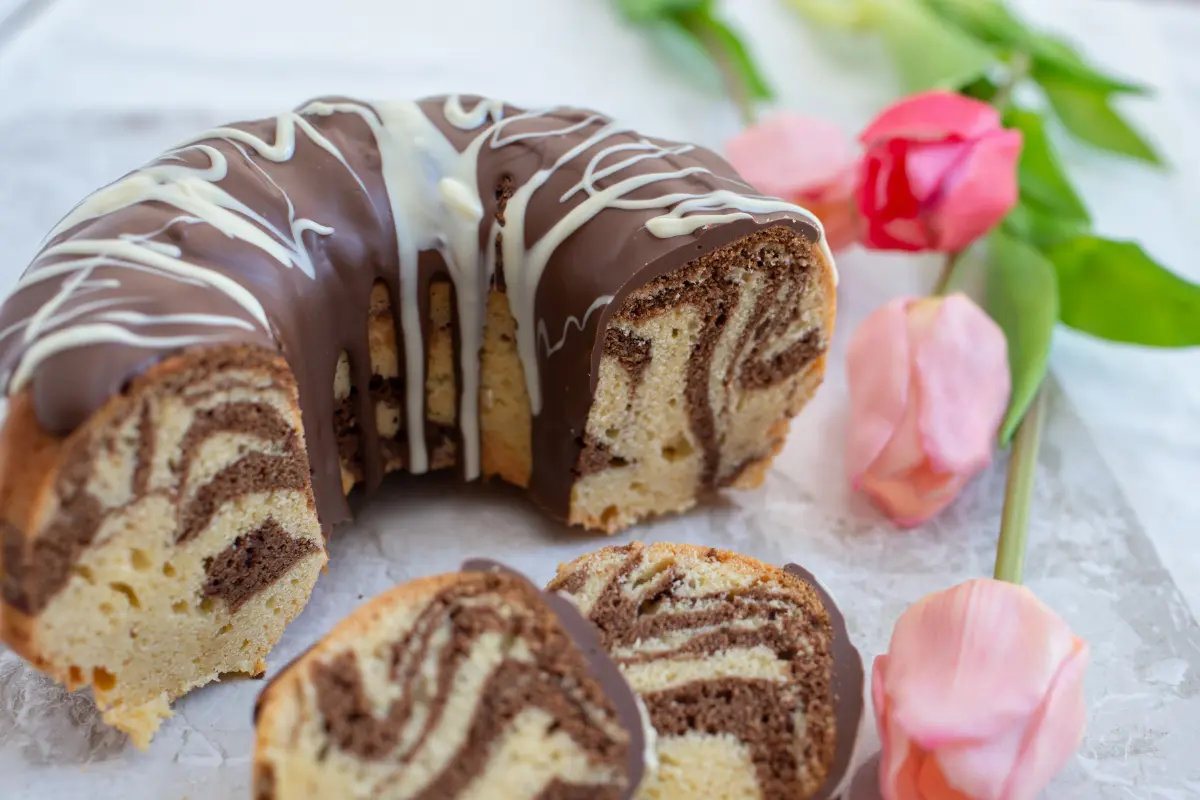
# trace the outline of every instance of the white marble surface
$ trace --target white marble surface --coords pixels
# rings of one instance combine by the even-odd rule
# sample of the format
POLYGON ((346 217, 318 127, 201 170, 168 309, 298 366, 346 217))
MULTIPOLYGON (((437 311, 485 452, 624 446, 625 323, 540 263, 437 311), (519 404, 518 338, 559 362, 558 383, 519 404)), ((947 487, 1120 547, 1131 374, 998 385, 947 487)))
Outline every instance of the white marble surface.
MULTIPOLYGON (((623 28, 604 0, 344 1, 337 5, 315 0, 112 0, 0 1, 0 35, 15 8, 28 21, 0 40, 0 289, 12 284, 47 228, 81 195, 200 125, 277 109, 323 92, 405 97, 448 90, 479 91, 533 104, 562 101, 594 105, 657 133, 718 144, 738 123, 728 106, 689 83, 636 32, 623 28)), ((1096 664, 1088 680, 1093 720, 1089 740, 1049 797, 1182 799, 1200 796, 1200 766, 1191 755, 1200 732, 1200 632, 1192 609, 1200 609, 1200 425, 1200 354, 1119 349, 1064 332, 1055 341, 1054 366, 1059 382, 1043 455, 1029 566, 1030 584, 1094 644, 1096 664)), ((995 468, 950 513, 911 535, 893 532, 843 486, 840 476, 845 391, 839 355, 813 408, 803 416, 765 490, 731 497, 726 504, 633 532, 637 537, 725 544, 764 558, 800 560, 827 581, 846 607, 855 637, 868 657, 880 651, 903 604, 954 581, 989 572, 1003 478, 995 468)), ((225 683, 188 697, 148 755, 136 754, 99 726, 84 698, 67 699, 8 654, 0 654, 0 797, 246 797, 253 683, 225 683)), ((1157 101, 1129 103, 1129 111, 1154 132, 1175 168, 1159 175, 1072 149, 1068 156, 1106 234, 1142 237, 1154 253, 1198 280, 1200 158, 1187 148, 1200 116, 1200 7, 1182 3, 1105 0, 1024 0, 1021 5, 1046 23, 1073 30, 1093 54, 1160 89, 1157 101)), ((334 561, 310 608, 284 638, 273 670, 367 596, 411 575, 453 567, 467 548, 483 546, 544 580, 557 561, 594 547, 597 542, 553 528, 505 490, 443 490, 437 481, 395 482, 334 545, 334 561)), ((786 105, 859 125, 892 94, 886 60, 873 44, 815 37, 771 0, 727 2, 754 39, 786 105)), ((856 320, 892 293, 918 290, 932 279, 928 260, 855 253, 844 260, 838 354, 856 320)))

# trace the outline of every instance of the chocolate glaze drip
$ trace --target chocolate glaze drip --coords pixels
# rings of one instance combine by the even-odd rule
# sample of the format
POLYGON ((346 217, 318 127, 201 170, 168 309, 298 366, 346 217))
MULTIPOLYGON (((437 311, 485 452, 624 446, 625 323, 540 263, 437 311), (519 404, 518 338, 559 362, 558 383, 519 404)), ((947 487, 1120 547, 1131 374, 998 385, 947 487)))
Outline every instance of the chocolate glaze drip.
MULTIPOLYGON (((384 454, 375 429, 366 323, 372 284, 386 284, 396 316, 402 375, 425 375, 410 353, 426 353, 430 282, 450 278, 466 305, 455 306, 460 438, 478 436, 470 423, 478 398, 465 396, 462 350, 479 320, 462 319, 460 311, 492 284, 504 287, 514 308, 533 405, 531 495, 554 514, 565 516, 606 337, 599 335, 629 292, 715 248, 767 227, 784 225, 815 246, 824 246, 816 220, 799 208, 757 197, 724 160, 708 150, 639 136, 592 112, 567 108, 532 113, 486 100, 450 97, 409 104, 368 104, 343 98, 318 100, 295 113, 210 131, 124 179, 126 192, 99 193, 78 207, 54 232, 0 312, 0 365, 10 393, 29 390, 39 423, 52 434, 67 435, 147 367, 185 348, 247 344, 284 354, 298 381, 308 459, 322 524, 328 527, 349 515, 341 485, 332 384, 339 353, 346 351, 350 360, 363 473, 368 489, 382 478, 384 454), (408 257, 401 253, 407 230, 422 226, 440 245, 408 257), (477 220, 477 236, 460 237, 464 224, 457 215, 477 220), (439 131, 445 141, 429 145, 426 129, 439 131), (433 207, 446 221, 419 217, 433 207), (184 182, 191 193, 172 194, 184 182)), ((409 421, 424 417, 424 386, 407 385, 409 421)), ((419 473, 428 462, 410 423, 408 466, 419 473)), ((473 458, 459 443, 464 465, 473 458)))
POLYGON ((811 800, 832 800, 849 770, 854 751, 864 704, 864 671, 861 655, 850 640, 844 616, 830 594, 810 572, 796 564, 790 562, 783 569, 809 584, 817 593, 828 614, 833 631, 832 649, 834 662, 833 687, 837 732, 835 755, 825 782, 811 800))

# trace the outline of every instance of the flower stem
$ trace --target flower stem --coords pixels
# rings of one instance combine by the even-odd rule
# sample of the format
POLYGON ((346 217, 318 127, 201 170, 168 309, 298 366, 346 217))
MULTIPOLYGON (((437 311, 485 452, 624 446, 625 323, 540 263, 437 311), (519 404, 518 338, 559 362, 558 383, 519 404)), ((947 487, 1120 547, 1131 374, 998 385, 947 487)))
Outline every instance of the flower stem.
POLYGON ((996 579, 1016 583, 1021 583, 1027 546, 1028 528, 1033 488, 1036 474, 1038 454, 1045 411, 1045 386, 1038 392, 1019 426, 1015 435, 1009 464, 999 540, 994 575, 996 579))
MULTIPOLYGON (((1020 423, 1014 436, 1007 474, 1005 496, 994 573, 995 579, 1020 584, 1022 579, 1027 549, 1029 521, 1045 408, 1045 390, 1043 382, 1020 423)), ((1002 115, 1010 103, 1017 86, 1026 78, 1032 65, 1029 53, 1017 52, 1010 61, 1008 74, 992 100, 992 104, 1002 115)))
POLYGON ((948 255, 943 265, 941 272, 932 292, 935 295, 941 295, 947 293, 951 286, 956 273, 956 269, 965 251, 959 251, 948 255))
POLYGON ((1032 63, 1029 53, 1018 52, 1013 55, 1005 81, 999 86, 996 94, 992 99, 991 103, 999 112, 1003 113, 1011 103, 1013 95, 1018 85, 1028 76, 1032 63))
POLYGON ((738 110, 744 126, 751 126, 757 119, 757 112, 754 102, 741 74, 736 67, 731 56, 722 40, 713 34, 708 21, 703 14, 696 12, 686 12, 678 16, 679 23, 700 42, 717 68, 727 92, 738 110))

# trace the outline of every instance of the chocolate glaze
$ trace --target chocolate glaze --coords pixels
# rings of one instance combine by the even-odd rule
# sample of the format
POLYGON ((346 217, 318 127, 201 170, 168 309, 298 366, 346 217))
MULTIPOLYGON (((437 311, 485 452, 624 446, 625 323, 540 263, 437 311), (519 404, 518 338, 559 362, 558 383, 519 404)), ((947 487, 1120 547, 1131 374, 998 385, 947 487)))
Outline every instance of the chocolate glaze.
POLYGON ((837 733, 835 755, 825 782, 811 800, 832 800, 849 770, 857 739, 864 702, 864 673, 861 655, 850 639, 844 617, 831 595, 810 572, 796 564, 790 562, 783 569, 811 586, 817 593, 828 614, 833 631, 832 649, 834 662, 833 681, 834 704, 837 733))
MULTIPOLYGON (((384 453, 375 431, 366 322, 372 284, 386 284, 394 310, 403 308, 402 265, 392 204, 406 186, 387 182, 379 136, 400 137, 407 131, 387 128, 385 108, 331 97, 290 116, 237 124, 206 135, 150 164, 212 174, 219 159, 227 171, 206 183, 228 194, 244 211, 228 212, 247 227, 287 232, 273 237, 283 256, 192 218, 179 206, 151 199, 88 216, 57 230, 0 312, 0 329, 30 324, 39 309, 55 308, 33 337, 0 336, 0 368, 11 392, 30 391, 39 423, 53 434, 67 435, 147 367, 184 348, 247 344, 284 354, 298 381, 308 458, 323 526, 349 517, 340 478, 332 385, 338 355, 347 351, 356 396, 359 452, 368 489, 381 481, 384 453), (185 282, 152 269, 128 269, 129 237, 150 244, 136 247, 140 259, 176 258, 223 283, 185 282), (270 143, 292 144, 287 158, 246 142, 246 132, 270 143), (31 350, 67 329, 83 337, 49 349, 31 350), (100 241, 109 250, 84 270, 78 263, 100 241), (119 341, 96 333, 106 326, 128 329, 119 341)), ((816 220, 798 208, 764 204, 723 159, 708 150, 641 137, 592 112, 562 108, 523 116, 519 109, 474 98, 431 98, 415 106, 459 153, 496 128, 494 137, 479 149, 474 171, 479 208, 478 256, 501 245, 490 236, 492 219, 506 219, 505 244, 515 239, 531 248, 594 196, 577 187, 582 174, 601 192, 631 180, 639 185, 616 193, 627 203, 683 195, 724 199, 678 213, 677 217, 704 216, 705 224, 678 225, 670 203, 636 209, 605 203, 552 249, 532 289, 534 326, 546 332, 533 351, 542 408, 533 408, 531 495, 538 503, 565 517, 598 370, 608 321, 632 290, 712 250, 766 228, 787 228, 815 248, 822 237, 816 220), (543 177, 518 216, 512 209, 522 190, 543 177), (660 148, 652 158, 628 158, 648 145, 660 148)), ((428 338, 430 282, 453 276, 442 251, 420 251, 413 286, 422 340, 428 338)), ((491 279, 514 295, 513 276, 521 265, 505 264, 491 279)), ((405 342, 397 310, 397 341, 405 342)), ((389 137, 389 153, 404 151, 389 137)), ((423 387, 414 389, 423 407, 423 387)))
MULTIPOLYGON (((636 695, 625 680, 618 666, 609 656, 594 625, 582 616, 574 605, 556 592, 547 591, 542 593, 546 606, 555 614, 563 629, 584 656, 591 673, 613 704, 619 724, 625 729, 629 737, 629 746, 626 771, 627 787, 620 800, 629 800, 635 795, 644 775, 645 765, 646 735, 636 695)), ((470 559, 462 564, 462 571, 500 572, 529 581, 526 577, 502 564, 488 559, 470 559)))

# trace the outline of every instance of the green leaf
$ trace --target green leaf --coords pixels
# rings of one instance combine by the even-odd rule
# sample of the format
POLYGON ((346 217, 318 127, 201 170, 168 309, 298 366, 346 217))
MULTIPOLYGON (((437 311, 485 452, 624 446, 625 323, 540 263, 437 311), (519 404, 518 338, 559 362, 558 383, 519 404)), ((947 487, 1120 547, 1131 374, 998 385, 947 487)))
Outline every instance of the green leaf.
POLYGON ((1057 272, 1063 322, 1073 328, 1107 340, 1160 347, 1200 346, 1200 285, 1189 282, 1158 264, 1137 243, 1114 241, 1092 236, 1082 236, 1059 244, 1047 253, 1057 272))
POLYGON ((1023 52, 1032 57, 1036 65, 1074 83, 1105 93, 1148 93, 1147 87, 1108 76, 1091 66, 1070 46, 1058 38, 1038 32, 1028 26, 999 0, 923 0, 926 4, 942 18, 980 40, 1009 52, 1023 52))
POLYGON ((1035 74, 1056 114, 1068 130, 1079 139, 1100 149, 1159 165, 1164 163, 1151 145, 1113 108, 1107 94, 1050 75, 1035 68, 1035 74))
POLYGON ((671 17, 681 13, 707 10, 711 5, 713 0, 616 0, 620 12, 629 20, 636 23, 644 23, 671 17))
POLYGON ((1009 406, 1000 429, 1000 442, 1007 444, 1033 400, 1046 373, 1053 329, 1058 320, 1058 289, 1053 265, 1041 252, 1001 230, 994 231, 990 239, 991 256, 987 272, 986 307, 988 312, 1006 334, 1012 389, 1009 406))
POLYGON ((972 36, 942 19, 919 0, 866 0, 867 18, 885 40, 901 74, 906 89, 913 92, 934 88, 956 89, 986 74, 998 62, 991 50, 972 36))
POLYGON ((1153 92, 1150 87, 1106 75, 1088 64, 1071 45, 1055 37, 1037 34, 1031 49, 1035 62, 1035 71, 1043 75, 1063 80, 1105 95, 1123 93, 1144 95, 1153 92))
POLYGON ((923 0, 926 4, 942 18, 981 40, 992 44, 1015 45, 1027 41, 1033 33, 999 0, 923 0))
POLYGON ((1066 175, 1056 152, 1046 133, 1044 121, 1040 115, 1034 112, 1010 107, 1004 114, 1004 125, 1022 131, 1024 142, 1018 167, 1018 179, 1022 197, 1030 199, 1043 208, 1074 220, 1091 221, 1088 212, 1066 175))
POLYGON ((739 35, 722 20, 707 12, 692 12, 680 16, 680 21, 702 41, 707 44, 710 56, 715 59, 723 59, 728 68, 733 72, 752 100, 770 100, 773 96, 773 91, 751 55, 749 48, 739 35))
POLYGON ((1089 233, 1091 226, 1086 218, 1069 217, 1046 209, 1029 197, 1023 197, 1018 204, 1003 221, 1004 229, 1010 234, 1043 250, 1066 240, 1089 233))

